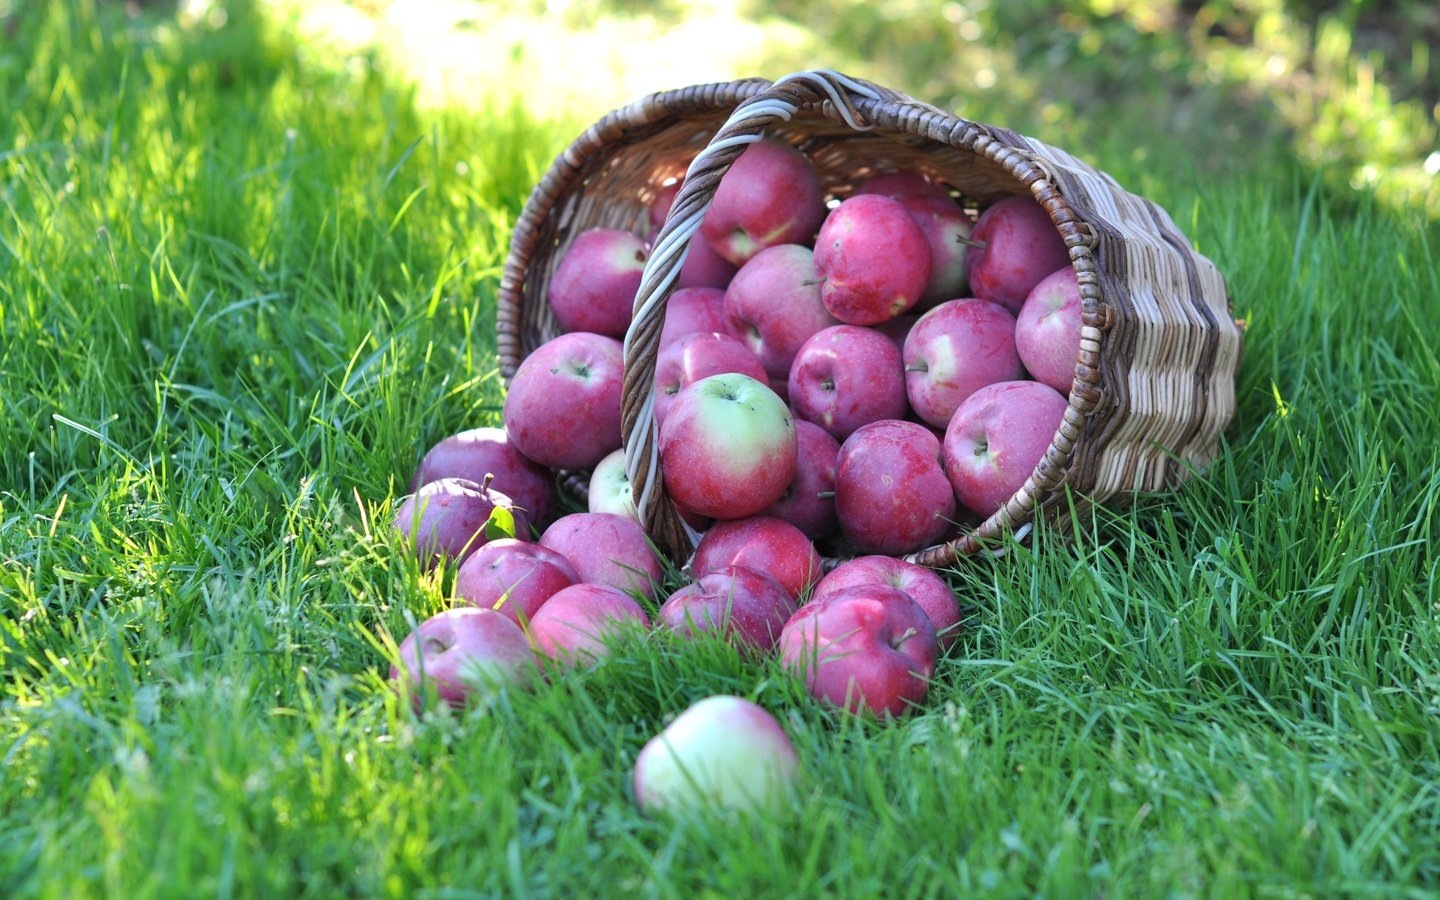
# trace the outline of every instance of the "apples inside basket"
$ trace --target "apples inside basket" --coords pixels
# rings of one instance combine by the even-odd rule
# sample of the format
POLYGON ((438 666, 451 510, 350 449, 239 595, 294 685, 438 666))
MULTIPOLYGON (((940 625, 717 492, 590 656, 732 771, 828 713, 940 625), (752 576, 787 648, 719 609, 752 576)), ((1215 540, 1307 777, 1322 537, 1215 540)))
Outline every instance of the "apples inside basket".
MULTIPOLYGON (((1166 212, 1070 154, 1000 127, 965 120, 886 88, 826 70, 767 81, 758 79, 694 86, 648 96, 601 118, 562 153, 534 190, 517 223, 500 287, 497 330, 501 369, 509 385, 529 355, 568 330, 590 331, 584 281, 604 278, 604 263, 562 263, 582 236, 601 228, 628 232, 647 242, 642 278, 624 323, 620 439, 638 513, 657 547, 682 562, 711 516, 732 517, 793 476, 786 454, 805 467, 802 433, 824 431, 842 448, 834 504, 848 513, 834 535, 816 542, 832 557, 879 552, 933 567, 949 565, 1006 534, 1023 535, 1037 518, 1061 520, 1074 505, 1100 503, 1120 492, 1167 488, 1210 463, 1231 417, 1242 341, 1223 279, 1211 262, 1195 252, 1166 212), (708 398, 657 395, 656 371, 669 305, 688 259, 687 282, 719 277, 732 337, 759 353, 733 366, 741 375, 711 378, 708 398), (731 201, 712 206, 722 179, 746 150, 799 158, 818 175, 818 190, 788 181, 745 201, 756 206, 775 194, 818 215, 789 235, 783 223, 758 238, 731 222, 731 201), (1013 230, 1043 231, 1039 275, 1017 276, 1028 293, 1049 270, 1079 296, 1079 329, 1056 363, 1042 346, 1015 363, 1023 348, 1027 299, 1005 283, 1013 230), (819 296, 821 319, 772 325, 757 319, 791 315, 819 296), (786 327, 812 330, 799 351, 763 332, 786 327), (985 471, 1012 467, 1018 457, 1024 470, 997 489, 985 471), (916 224, 928 217, 926 261, 916 264, 916 224), (886 368, 903 390, 860 384, 886 368), (953 281, 954 262, 969 255, 971 285, 953 281), (929 524, 918 532, 901 526, 918 511, 929 524), (657 234, 650 217, 675 194, 657 234), (552 287, 573 297, 562 310, 552 306, 552 287), (669 409, 663 452, 656 411, 669 409), (875 536, 894 525, 909 537, 875 536), (721 275, 694 274, 710 261, 721 275), (743 263, 737 275, 717 255, 743 263)), ((558 466, 567 489, 583 497, 598 448, 574 447, 583 452, 558 466)), ((576 394, 575 421, 591 414, 576 394)))

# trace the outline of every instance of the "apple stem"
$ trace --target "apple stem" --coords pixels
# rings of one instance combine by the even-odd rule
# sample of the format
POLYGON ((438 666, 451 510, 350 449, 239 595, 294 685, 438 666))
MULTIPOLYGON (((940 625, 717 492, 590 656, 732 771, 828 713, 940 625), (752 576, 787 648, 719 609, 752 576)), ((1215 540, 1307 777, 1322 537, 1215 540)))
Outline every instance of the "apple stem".
POLYGON ((976 241, 965 235, 956 235, 956 241, 966 246, 973 247, 979 249, 984 249, 988 246, 986 242, 982 241, 976 241))
POLYGON ((490 485, 494 479, 494 475, 493 472, 487 472, 482 479, 481 488, 482 492, 488 491, 490 485))
POLYGON ((904 370, 907 372, 923 372, 928 371, 928 366, 922 363, 906 366, 904 370))
POLYGON ((898 648, 910 638, 914 636, 919 632, 913 627, 909 627, 892 644, 893 647, 898 648))
POLYGON ((831 490, 832 491, 821 491, 816 493, 816 497, 819 499, 833 499, 836 495, 835 491, 831 490))

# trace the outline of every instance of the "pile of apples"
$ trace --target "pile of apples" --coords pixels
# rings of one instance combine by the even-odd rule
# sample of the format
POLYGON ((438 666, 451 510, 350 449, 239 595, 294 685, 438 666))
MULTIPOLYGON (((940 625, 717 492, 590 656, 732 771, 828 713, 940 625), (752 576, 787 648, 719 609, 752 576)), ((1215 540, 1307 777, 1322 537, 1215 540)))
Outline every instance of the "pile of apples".
MULTIPOLYGON (((744 150, 723 178, 689 249, 668 305, 656 366, 654 408, 664 487, 684 519, 703 535, 684 572, 691 581, 664 596, 665 570, 636 513, 621 448, 622 345, 654 231, 664 223, 679 185, 671 182, 650 203, 650 235, 598 228, 577 234, 550 278, 548 302, 561 334, 530 353, 511 381, 500 428, 480 428, 447 437, 425 453, 394 523, 425 565, 456 565, 453 592, 459 605, 423 623, 401 645, 392 675, 419 705, 427 688, 457 706, 479 692, 537 677, 544 661, 581 665, 606 655, 620 629, 662 627, 683 636, 716 633, 754 658, 776 653, 818 699, 849 710, 897 717, 923 701, 939 652, 955 640, 963 612, 939 575, 895 557, 933 545, 993 513, 1022 486, 1048 448, 1064 416, 1080 340, 1080 295, 1068 252, 1045 211, 1031 197, 1009 196, 971 215, 947 187, 911 169, 873 173, 849 197, 827 199, 811 160, 788 143, 766 138, 744 150), (591 471, 587 511, 560 515, 555 471, 591 471), (853 558, 823 575, 821 551, 853 558)), ((681 716, 636 760, 636 800, 658 806, 698 784, 676 774, 707 753, 746 762, 707 762, 714 797, 757 793, 756 772, 786 780, 794 774, 794 751, 770 714, 740 698, 711 698, 681 716)))

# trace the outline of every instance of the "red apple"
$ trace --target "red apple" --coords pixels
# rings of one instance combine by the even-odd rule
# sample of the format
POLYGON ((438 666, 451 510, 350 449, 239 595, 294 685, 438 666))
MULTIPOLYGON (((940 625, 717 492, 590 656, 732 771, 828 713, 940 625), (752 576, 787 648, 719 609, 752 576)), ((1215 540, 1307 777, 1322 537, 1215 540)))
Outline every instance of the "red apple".
POLYGON ((976 390, 989 384, 1022 378, 1024 371, 1015 346, 1015 319, 1003 306, 984 300, 968 299, 945 302, 921 317, 907 336, 903 355, 907 395, 910 405, 923 420, 938 428, 944 428, 959 405, 976 390))
POLYGON ((1001 200, 982 212, 969 236, 973 244, 967 249, 967 270, 970 287, 976 297, 1000 303, 1013 314, 1018 313, 1025 299, 1040 280, 1070 262, 1069 253, 1047 211, 1031 196, 1012 196, 1001 200))
POLYGON ((901 354, 891 339, 879 331, 850 325, 838 325, 823 330, 807 340, 796 355, 789 377, 789 395, 791 406, 799 417, 817 424, 842 441, 860 426, 877 420, 902 418, 906 411, 906 386, 901 354))
POLYGON ((643 240, 632 233, 616 229, 596 228, 578 234, 556 267, 548 287, 548 299, 557 324, 565 332, 590 332, 618 338, 623 336, 628 328, 646 257, 643 240))
POLYGON ((658 611, 657 622, 685 636, 706 632, 718 632, 747 652, 766 653, 774 648, 782 628, 796 608, 792 595, 774 578, 764 572, 743 566, 728 566, 699 576, 698 580, 672 593, 658 611))
POLYGON ((879 194, 896 199, 902 199, 915 196, 935 197, 953 203, 947 190, 942 186, 935 183, 922 173, 912 169, 881 170, 867 178, 855 191, 855 195, 870 194, 879 194))
POLYGON ((405 498, 396 512, 394 526, 405 538, 424 567, 431 568, 444 558, 462 562, 487 542, 486 525, 495 507, 508 508, 513 516, 517 536, 529 535, 529 524, 523 511, 515 509, 510 498, 486 485, 459 478, 446 478, 427 483, 416 493, 405 498))
POLYGON ((410 482, 409 489, 413 494, 423 484, 443 478, 461 478, 483 484, 486 475, 494 475, 490 487, 509 497, 515 506, 526 511, 528 522, 543 529, 553 519, 557 496, 554 473, 529 460, 511 445, 503 428, 479 427, 449 436, 436 443, 424 456, 410 482))
POLYGON ((724 290, 712 287, 691 287, 676 290, 667 301, 665 320, 661 333, 659 346, 662 350, 679 338, 692 333, 726 332, 726 327, 723 312, 724 290))
POLYGON ((598 659, 608 654, 607 643, 626 628, 648 628, 650 623, 642 607, 624 591, 606 584, 582 583, 561 590, 544 603, 529 623, 530 634, 539 650, 552 659, 569 662, 598 659))
POLYGON ((652 231, 660 229, 667 218, 674 201, 683 183, 681 178, 673 177, 665 180, 658 188, 648 207, 648 221, 652 231))
POLYGON ((657 588, 663 579, 663 571, 654 549, 640 524, 631 518, 608 513, 574 513, 561 518, 551 525, 540 538, 540 545, 564 555, 584 582, 603 584, 653 599, 657 588))
POLYGON ((711 527, 701 539, 691 563, 691 569, 697 577, 735 566, 749 567, 765 573, 780 583, 792 598, 798 598, 821 577, 823 563, 810 540, 799 528, 780 519, 762 516, 753 516, 745 519, 720 522, 711 527))
POLYGON ((943 302, 967 296, 968 289, 966 263, 968 241, 975 222, 949 196, 913 195, 898 198, 917 223, 929 246, 931 255, 931 277, 916 306, 916 310, 923 311, 943 302))
POLYGON ((509 539, 497 539, 489 542, 466 560, 457 571, 454 594, 477 608, 492 609, 521 624, 528 620, 552 594, 581 581, 579 574, 562 554, 536 544, 509 539))
POLYGON ((1075 378, 1082 328, 1082 302, 1075 270, 1068 265, 1043 279, 1030 293, 1017 318, 1015 340, 1018 354, 1033 379, 1054 388, 1063 395, 1069 395, 1075 378))
POLYGON ((674 398, 683 387, 712 375, 737 372, 765 382, 767 376, 757 357, 743 343, 725 334, 696 332, 681 337, 659 352, 656 364, 654 414, 657 424, 662 426, 674 398))
POLYGON ((839 442, 821 427, 813 423, 798 419, 794 422, 797 439, 797 463, 794 477, 781 498, 761 512, 765 515, 784 520, 796 526, 810 539, 819 540, 833 534, 838 526, 834 501, 835 476, 840 446, 839 442))
POLYGON ((690 812, 717 807, 751 813, 767 809, 777 811, 789 801, 788 790, 798 776, 798 762, 792 743, 776 719, 758 705, 733 695, 710 696, 690 706, 644 746, 634 763, 633 784, 637 805, 644 812, 690 812))
POLYGON ((808 159, 794 147, 776 139, 762 139, 745 149, 722 178, 701 225, 700 234, 720 256, 736 265, 742 265, 765 248, 781 244, 808 243, 825 216, 824 198, 818 174, 808 159))
POLYGON ((797 458, 795 430, 788 408, 768 387, 750 376, 732 373, 711 376, 686 386, 675 397, 659 433, 658 444, 665 486, 671 498, 680 506, 696 514, 713 518, 736 519, 757 513, 781 497, 793 477, 797 458))
POLYGON ((726 290, 723 309, 728 333, 744 342, 757 356, 771 377, 783 382, 787 379, 795 355, 806 340, 823 329, 840 323, 826 311, 821 295, 820 278, 814 268, 812 251, 807 247, 789 244, 769 248, 761 252, 739 271, 726 290))
POLYGON ((955 511, 955 498, 941 465, 941 442, 923 426, 903 421, 884 421, 866 425, 854 432, 841 446, 836 475, 836 509, 842 534, 850 544, 862 552, 894 555, 919 550, 936 542, 946 531, 955 511))
POLYGON ((439 698, 454 707, 462 706, 472 698, 484 696, 506 685, 524 684, 539 672, 529 641, 518 625, 501 614, 490 610, 463 607, 448 610, 426 620, 399 645, 398 652, 399 662, 391 667, 390 678, 410 699, 417 712, 422 710, 426 684, 433 685, 439 698))
POLYGON ((719 255, 701 236, 697 235, 691 240, 676 281, 676 286, 681 289, 700 288, 725 289, 739 268, 719 255))
POLYGON ((955 595, 943 579, 932 570, 889 556, 872 555, 855 558, 840 564, 817 583, 811 600, 818 600, 838 591, 859 585, 874 584, 886 585, 905 591, 926 614, 936 631, 940 647, 944 649, 955 642, 960 634, 961 609, 955 595))
POLYGON ((919 315, 913 314, 906 314, 871 327, 873 331, 883 334, 893 342, 903 354, 904 343, 913 327, 919 319, 919 315))
POLYGON ((1068 407, 1068 401, 1051 387, 1034 381, 1013 381, 992 385, 975 392, 956 412, 949 425, 944 442, 945 471, 961 504, 983 518, 993 514, 1023 486, 1051 445, 1068 407))
POLYGON ((899 717, 923 700, 933 671, 938 650, 934 626, 921 608, 904 591, 884 585, 866 584, 843 589, 801 607, 784 626, 780 641, 781 660, 786 669, 803 676, 811 694, 834 705, 856 712, 867 709, 880 717, 899 717))
POLYGON ((513 378, 503 408, 504 425, 511 444, 527 458, 543 466, 558 469, 589 469, 621 444, 620 407, 622 388, 623 354, 620 341, 597 334, 575 333, 562 335, 538 347, 524 360, 513 378))
POLYGON ((627 473, 624 450, 620 449, 609 454, 594 467, 587 491, 588 511, 592 513, 606 513, 618 515, 638 521, 638 514, 634 503, 632 486, 627 473))
POLYGON ((820 293, 826 309, 839 321, 855 325, 875 325, 901 315, 915 305, 930 280, 931 269, 930 248, 917 222, 899 201, 879 194, 863 194, 846 199, 828 214, 817 237, 814 254, 815 271, 823 280, 820 293))

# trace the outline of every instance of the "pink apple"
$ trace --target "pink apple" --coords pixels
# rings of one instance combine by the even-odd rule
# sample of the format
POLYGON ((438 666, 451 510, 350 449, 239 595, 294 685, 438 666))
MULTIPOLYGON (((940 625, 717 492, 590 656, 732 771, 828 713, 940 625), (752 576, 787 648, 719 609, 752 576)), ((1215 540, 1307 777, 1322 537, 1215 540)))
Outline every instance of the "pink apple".
POLYGON ((901 315, 915 305, 929 282, 932 268, 929 245, 917 222, 899 201, 879 194, 862 194, 846 199, 828 214, 817 237, 814 254, 815 272, 824 279, 820 292, 826 309, 839 321, 855 325, 875 325, 901 315))
POLYGON ((974 393, 956 412, 949 425, 944 442, 945 471, 961 504, 982 517, 991 516, 1023 486, 1052 444, 1069 402, 1052 387, 1033 381, 1013 381, 988 386, 974 393))
POLYGON ((928 617, 907 593, 886 585, 866 584, 843 589, 801 607, 784 627, 780 641, 780 657, 785 668, 804 677, 811 695, 855 712, 867 709, 880 717, 899 717, 923 700, 934 668, 938 650, 935 629, 928 617))
POLYGON ((624 335, 630 322, 635 296, 639 288, 646 255, 642 239, 632 233, 616 229, 596 228, 578 234, 556 267, 548 287, 548 299, 557 324, 565 332, 590 332, 618 338, 624 335))
POLYGON ((874 331, 883 334, 893 342, 903 354, 904 343, 908 335, 919 318, 919 315, 913 313, 900 316, 871 327, 874 331))
POLYGON ((579 574, 562 554, 536 544, 509 539, 497 539, 489 542, 466 560, 457 571, 454 594, 477 608, 492 609, 521 624, 529 620, 546 600, 555 593, 580 581, 579 574))
POLYGON ((649 628, 650 622, 643 609, 630 595, 619 589, 606 584, 582 583, 561 590, 544 603, 529 622, 530 634, 539 650, 552 659, 569 662, 599 659, 609 653, 607 643, 629 628, 649 628))
POLYGON ((955 498, 941 464, 941 442, 924 427, 910 422, 886 421, 866 425, 854 432, 841 446, 836 475, 836 509, 842 533, 850 544, 862 552, 894 555, 919 550, 936 542, 946 531, 955 511, 955 498))
POLYGON ((983 211, 976 222, 969 238, 975 243, 967 249, 967 272, 971 290, 976 297, 1000 303, 1013 314, 1018 313, 1025 299, 1040 280, 1070 262, 1069 253, 1047 211, 1031 196, 1012 196, 1001 200, 983 211))
POLYGON ((487 542, 486 525, 495 507, 508 508, 513 516, 517 536, 529 535, 529 524, 524 512, 515 508, 510 498, 486 485, 464 479, 446 478, 427 483, 402 502, 395 515, 394 526, 404 537, 424 567, 431 568, 443 558, 462 562, 487 542))
POLYGON ((627 473, 624 450, 620 449, 609 454, 595 466, 588 485, 587 494, 588 512, 593 513, 606 513, 618 515, 638 521, 638 513, 634 503, 632 486, 627 473))
POLYGON ((797 442, 797 463, 794 477, 781 498, 762 511, 762 515, 778 518, 793 524, 812 540, 819 540, 833 534, 838 526, 834 501, 835 477, 840 445, 833 436, 814 423, 796 419, 795 423, 797 442))
POLYGON ((1024 377, 1024 370, 1015 346, 1015 318, 1003 306, 984 300, 968 299, 945 302, 919 318, 905 341, 904 362, 907 395, 911 408, 930 425, 944 429, 957 407, 976 390, 990 384, 1024 377))
POLYGON ((855 191, 855 195, 870 194, 880 194, 896 199, 918 196, 936 197, 953 203, 946 188, 932 181, 921 172, 912 169, 881 170, 867 178, 855 191))
POLYGON ((1075 270, 1068 265, 1043 279, 1029 294, 1016 321, 1016 348, 1021 359, 1032 378, 1055 389, 1063 395, 1070 394, 1076 374, 1082 326, 1082 302, 1075 270))
POLYGON ((858 585, 873 584, 887 585, 903 591, 924 611, 934 627, 942 650, 954 643, 960 635, 961 609, 956 597, 944 580, 935 571, 889 556, 872 555, 855 558, 840 564, 817 583, 811 600, 819 600, 835 592, 858 585))
POLYGON ((789 803, 789 790, 798 777, 799 764, 792 743, 776 719, 757 704, 733 695, 710 696, 690 706, 642 748, 633 768, 633 787, 638 807, 645 813, 688 812, 718 808, 750 813, 766 810, 778 811, 789 803))
POLYGON ((653 599, 658 585, 663 579, 663 571, 654 549, 640 524, 631 518, 608 513, 574 513, 561 518, 551 525, 540 538, 540 545, 564 555, 584 582, 604 584, 653 599))
POLYGON ((721 179, 699 232, 718 254, 735 265, 742 265, 765 248, 781 244, 809 243, 825 215, 824 197, 818 174, 808 159, 794 147, 776 139, 762 139, 744 150, 721 179))
POLYGON ((658 444, 665 487, 676 504, 698 515, 723 519, 737 519, 757 513, 781 497, 793 477, 797 458, 795 430, 788 408, 767 386, 749 376, 734 373, 711 376, 686 386, 675 397, 659 433, 658 444))
POLYGON ((911 195, 899 199, 917 223, 929 246, 931 257, 931 277, 915 309, 923 311, 945 301, 965 297, 968 289, 966 263, 969 238, 975 223, 949 196, 911 195))
POLYGON ((511 444, 527 458, 543 466, 558 469, 589 469, 621 444, 620 409, 622 386, 623 356, 621 343, 613 338, 591 333, 564 334, 538 347, 524 360, 513 378, 504 403, 503 420, 511 444))
POLYGON ((726 288, 739 268, 722 257, 698 234, 691 240, 676 281, 676 286, 681 289, 702 287, 722 290, 726 288))
POLYGON ((665 320, 662 328, 659 345, 662 350, 679 338, 692 333, 726 332, 726 327, 723 312, 724 290, 711 287, 692 287, 676 290, 667 301, 665 320))
POLYGON ((523 685, 538 674, 537 664, 530 644, 520 627, 508 618, 492 610, 463 607, 447 610, 426 620, 399 645, 398 652, 399 662, 391 667, 390 678, 409 698, 418 713, 424 706, 425 685, 433 686, 439 699, 454 707, 462 706, 473 697, 482 697, 506 685, 523 685))
POLYGON ((901 354, 891 339, 879 331, 852 325, 837 325, 823 330, 805 341, 793 362, 789 378, 789 395, 791 406, 799 417, 817 424, 842 441, 860 426, 877 420, 902 418, 906 411, 906 385, 901 354))
POLYGON ((662 426, 674 398, 683 387, 712 375, 728 373, 740 373, 762 381, 766 381, 767 376, 757 357, 743 343, 725 334, 696 332, 681 337, 659 352, 656 364, 654 414, 657 424, 662 426))
POLYGON ((509 441, 503 427, 479 427, 449 436, 436 443, 424 456, 410 482, 409 489, 412 493, 425 483, 448 477, 462 478, 481 483, 487 475, 494 475, 490 487, 509 497, 517 508, 524 509, 531 524, 543 528, 553 519, 557 498, 554 473, 524 457, 509 441))
POLYGON ((685 636, 706 632, 716 632, 723 635, 741 650, 753 653, 766 653, 774 649, 782 628, 796 608, 792 594, 774 578, 764 572, 743 566, 727 566, 699 576, 698 580, 672 593, 658 611, 657 622, 685 636))
POLYGON ((691 569, 697 577, 735 566, 749 567, 765 573, 780 583, 792 598, 799 598, 821 577, 823 563, 809 538, 797 527, 780 519, 762 516, 754 516, 744 519, 720 522, 711 527, 703 536, 694 554, 691 569))
POLYGON ((839 322, 828 313, 821 296, 820 277, 815 271, 812 251, 807 247, 789 244, 769 248, 761 252, 738 272, 725 292, 724 311, 727 332, 742 341, 756 354, 771 377, 783 381, 787 379, 795 355, 806 340, 816 333, 839 322))
POLYGON ((681 178, 670 178, 658 187, 648 207, 648 221, 652 231, 660 229, 666 220, 681 187, 683 182, 681 178))

